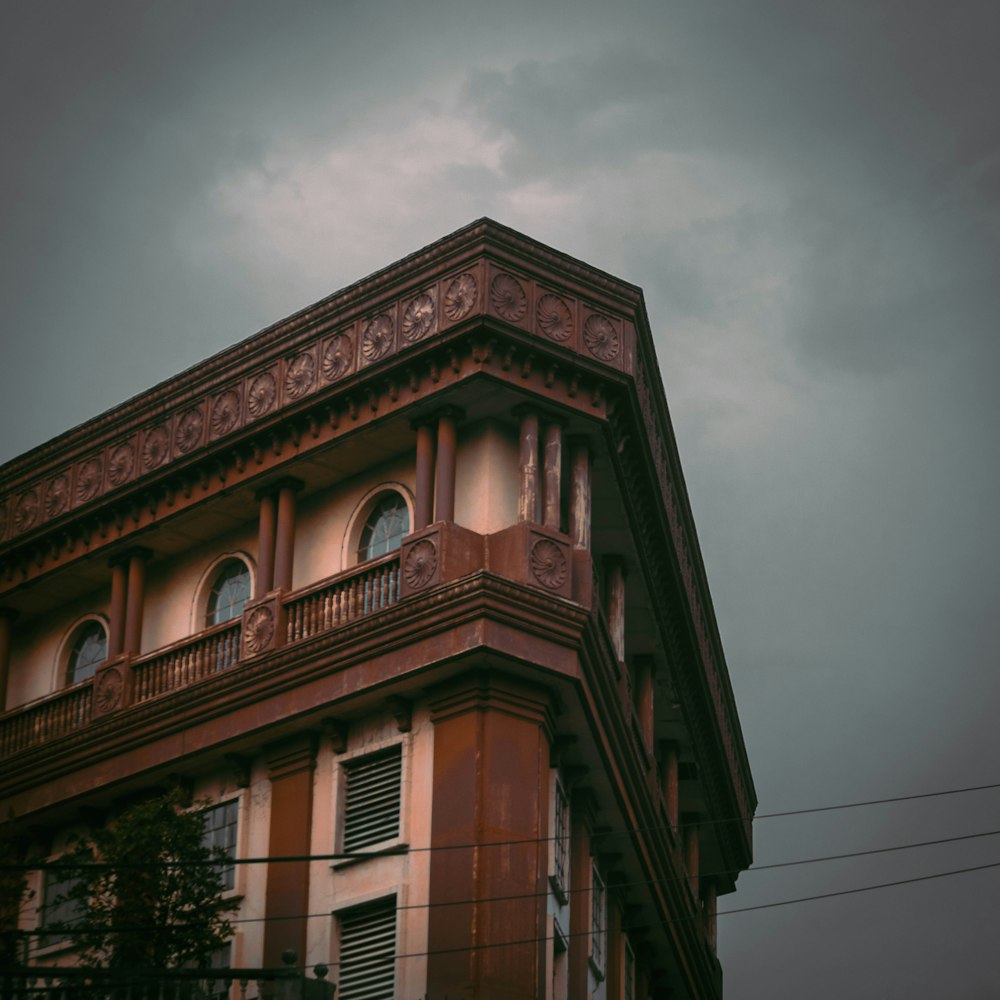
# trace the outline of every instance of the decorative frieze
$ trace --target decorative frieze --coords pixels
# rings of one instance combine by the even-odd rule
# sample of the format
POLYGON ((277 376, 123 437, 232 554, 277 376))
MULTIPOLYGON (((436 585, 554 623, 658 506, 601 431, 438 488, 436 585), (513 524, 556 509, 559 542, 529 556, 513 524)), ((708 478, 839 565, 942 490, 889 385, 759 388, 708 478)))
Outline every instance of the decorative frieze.
MULTIPOLYGON (((436 266, 435 254, 428 252, 398 266, 407 269, 408 281, 387 294, 378 290, 378 281, 365 282, 258 336, 261 348, 241 349, 251 361, 244 372, 191 392, 201 373, 181 376, 166 393, 157 390, 94 421, 96 428, 115 418, 118 433, 102 447, 82 456, 69 454, 64 467, 51 467, 40 477, 23 481, 0 497, 0 542, 7 542, 149 477, 161 476, 176 462, 196 461, 201 451, 244 432, 251 423, 278 416, 284 408, 300 406, 311 394, 386 364, 403 351, 425 350, 439 337, 479 314, 538 338, 543 343, 628 372, 635 345, 625 348, 635 331, 630 321, 599 305, 532 274, 529 261, 536 257, 544 271, 552 266, 550 251, 524 240, 518 267, 496 257, 488 247, 495 237, 504 254, 516 244, 487 224, 479 231, 486 243, 471 244, 465 260, 436 275, 417 272, 412 261, 421 261, 427 270, 436 266), (289 330, 282 354, 274 330, 289 330), (132 413, 137 418, 135 430, 127 430, 132 413)), ((605 298, 613 284, 579 266, 569 268, 572 281, 589 282, 605 298)), ((541 363, 527 355, 519 359, 526 379, 541 363)), ((436 383, 445 367, 432 358, 429 372, 436 383)), ((353 416, 363 391, 341 404, 353 416)), ((505 372, 513 359, 513 346, 500 359, 505 372)), ((315 438, 325 417, 309 421, 315 438)), ((335 428, 339 413, 331 408, 328 423, 335 428)), ((595 384, 590 391, 598 405, 602 396, 595 384)), ((235 444, 238 457, 252 452, 235 444)), ((630 289, 622 301, 635 299, 630 289)), ((219 367, 213 358, 205 369, 219 367)))

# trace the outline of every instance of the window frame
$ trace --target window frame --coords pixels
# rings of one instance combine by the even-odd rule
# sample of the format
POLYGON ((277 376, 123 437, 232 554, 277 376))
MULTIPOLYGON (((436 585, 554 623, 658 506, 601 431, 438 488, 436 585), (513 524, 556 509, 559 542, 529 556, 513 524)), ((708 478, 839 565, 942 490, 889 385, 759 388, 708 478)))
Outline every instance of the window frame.
MULTIPOLYGON (((36 909, 36 931, 47 931, 57 919, 66 919, 63 914, 56 915, 59 908, 68 906, 64 901, 53 913, 48 899, 50 891, 57 885, 67 887, 74 882, 78 882, 79 878, 65 877, 54 883, 50 883, 51 876, 60 872, 59 865, 66 860, 64 855, 50 857, 46 863, 50 866, 41 871, 38 887, 38 905, 36 909)), ((36 955, 62 951, 75 946, 72 938, 68 935, 56 937, 50 933, 38 934, 36 955)), ((67 923, 82 921, 86 916, 86 908, 71 906, 78 911, 68 919, 67 923)))
POLYGON ((553 780, 550 867, 549 882, 559 906, 564 906, 568 903, 571 875, 571 826, 569 797, 564 784, 558 772, 554 772, 553 780))
POLYGON ((57 689, 73 687, 93 679, 99 667, 109 659, 108 652, 110 636, 109 624, 105 616, 97 613, 90 613, 75 622, 65 635, 57 661, 58 679, 57 689), (93 671, 84 677, 75 677, 76 669, 73 661, 77 645, 85 631, 94 627, 100 628, 104 635, 104 658, 93 662, 93 671))
POLYGON ((591 860, 590 912, 591 933, 590 937, 589 962, 592 972, 599 982, 605 979, 608 954, 608 905, 607 886, 599 871, 596 861, 591 860))
MULTIPOLYGON (((403 923, 400 918, 400 907, 405 903, 400 894, 401 887, 394 886, 360 899, 352 899, 335 908, 332 912, 335 928, 336 979, 337 997, 343 996, 348 1000, 357 994, 343 993, 343 975, 345 963, 343 955, 344 939, 344 920, 354 915, 364 915, 366 911, 377 912, 383 908, 387 911, 391 908, 393 925, 392 958, 392 981, 389 985, 390 993, 370 994, 376 1000, 380 1000, 381 996, 396 998, 404 978, 401 974, 399 956, 403 949, 401 943, 403 923)), ((362 1000, 366 1000, 368 994, 362 994, 362 1000)))
MULTIPOLYGON (((362 845, 351 852, 375 856, 391 848, 408 846, 410 772, 412 752, 412 734, 405 734, 400 737, 376 741, 338 755, 335 763, 333 797, 335 821, 333 843, 334 851, 339 854, 345 853, 345 834, 347 818, 348 773, 352 767, 360 764, 367 759, 389 754, 398 746, 400 757, 399 788, 399 817, 396 835, 362 845)), ((364 858, 352 857, 335 859, 330 867, 338 868, 363 862, 364 858)))
POLYGON ((213 562, 203 578, 201 589, 202 597, 198 604, 198 619, 196 632, 234 622, 240 618, 246 606, 253 598, 255 580, 253 564, 244 553, 227 553, 213 562), (237 564, 241 564, 246 573, 247 583, 247 594, 238 612, 219 620, 210 620, 216 612, 212 607, 213 598, 222 578, 227 571, 237 564))
POLYGON ((234 813, 233 821, 215 829, 232 830, 231 864, 218 866, 218 870, 223 883, 223 895, 227 897, 243 895, 240 874, 243 866, 234 863, 240 856, 240 839, 243 796, 239 794, 203 806, 198 811, 205 819, 205 825, 202 844, 209 847, 220 846, 228 852, 228 845, 217 845, 210 842, 207 820, 208 814, 217 810, 232 808, 234 813))
MULTIPOLYGON (((406 533, 400 537, 403 541, 414 531, 414 498, 411 490, 398 480, 383 481, 367 491, 356 504, 348 522, 348 527, 342 539, 341 565, 345 569, 361 565, 385 556, 374 556, 371 560, 359 558, 360 541, 368 521, 385 494, 391 493, 398 494, 406 508, 409 526, 406 533)), ((399 552, 399 548, 390 550, 389 554, 399 552)))

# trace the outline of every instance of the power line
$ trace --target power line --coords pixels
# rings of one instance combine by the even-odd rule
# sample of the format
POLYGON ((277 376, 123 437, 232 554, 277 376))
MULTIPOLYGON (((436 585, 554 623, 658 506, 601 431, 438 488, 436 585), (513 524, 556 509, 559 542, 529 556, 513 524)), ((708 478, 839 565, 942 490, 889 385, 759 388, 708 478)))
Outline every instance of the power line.
POLYGON ((1000 862, 986 864, 948 871, 866 886, 780 901, 717 912, 717 916, 741 913, 854 894, 921 882, 1000 867, 1000 862))
MULTIPOLYGON (((992 783, 983 785, 944 790, 855 802, 770 813, 757 815, 752 818, 757 820, 791 816, 892 803, 996 789, 1000 787, 1000 783, 992 783)), ((715 822, 728 822, 725 820, 716 820, 715 822)))
MULTIPOLYGON (((729 910, 717 911, 717 916, 731 915, 809 902, 895 887, 992 869, 1000 867, 1000 862, 993 863, 887 882, 778 901, 729 910)), ((482 942, 472 945, 395 954, 392 960, 426 957, 445 954, 519 946, 550 941, 554 938, 545 935, 502 942, 482 942)), ((703 919, 701 915, 657 922, 657 926, 664 928, 703 919)), ((597 933, 607 933, 607 927, 600 929, 563 933, 562 938, 589 937, 597 933)), ((320 964, 335 966, 341 964, 334 959, 320 964)), ((311 968, 315 966, 306 965, 300 968, 311 968)), ((406 909, 412 907, 399 907, 396 909, 406 909)))
MULTIPOLYGON (((773 863, 752 868, 747 871, 760 871, 832 861, 946 844, 1000 835, 999 829, 950 837, 812 858, 773 863)), ((470 899, 440 901, 399 905, 396 910, 434 909, 438 907, 482 904, 545 897, 549 895, 550 889, 539 892, 525 893, 470 899)), ((330 915, 329 910, 317 913, 258 917, 232 918, 231 924, 265 923, 288 920, 303 920, 324 918, 330 915)), ((663 879, 650 879, 614 883, 608 887, 617 890, 683 882, 688 878, 687 874, 663 879)), ((116 928, 116 932, 136 932, 155 929, 155 927, 116 928)), ((64 932, 39 930, 35 931, 24 931, 25 935, 38 934, 48 936, 64 932)), ((589 887, 564 889, 566 896, 589 891, 589 887)), ((713 877, 724 872, 702 872, 699 877, 713 877)), ((915 881, 941 876, 933 875, 918 877, 915 881)), ((769 906, 788 905, 783 902, 765 905, 769 906)), ((905 884, 905 880, 886 885, 905 884)), ((957 872, 971 871, 977 869, 961 869, 957 872)), ((741 909, 723 912, 745 912, 741 909)), ((825 898, 818 896, 803 899, 825 898)), ((868 890, 849 890, 853 892, 868 890)))
MULTIPOLYGON (((359 860, 393 854, 524 845, 554 841, 557 837, 539 837, 499 841, 418 847, 396 847, 377 852, 338 852, 316 855, 292 855, 267 857, 226 859, 224 864, 289 863, 295 862, 359 860)), ((887 804, 997 789, 999 782, 989 784, 815 807, 762 814, 754 817, 702 820, 693 825, 701 826, 785 817, 887 804)), ((58 861, 27 863, 0 863, 0 871, 31 871, 65 867, 65 862, 58 861)), ((638 833, 668 830, 668 825, 658 825, 601 830, 593 836, 603 838, 638 833)), ((154 867, 216 866, 220 861, 182 861, 149 864, 143 863, 116 866, 143 868, 154 867)), ((79 871, 102 870, 107 866, 96 863, 73 866, 79 871)))

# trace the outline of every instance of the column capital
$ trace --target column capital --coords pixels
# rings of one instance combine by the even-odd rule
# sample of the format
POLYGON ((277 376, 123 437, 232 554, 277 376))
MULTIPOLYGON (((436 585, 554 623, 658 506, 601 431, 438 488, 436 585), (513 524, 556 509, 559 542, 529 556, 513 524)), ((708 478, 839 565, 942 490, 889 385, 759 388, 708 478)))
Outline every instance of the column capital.
POLYGON ((275 496, 282 488, 291 488, 293 491, 298 492, 305 488, 305 482, 295 477, 285 476, 271 481, 255 490, 254 495, 258 501, 275 496))
POLYGON ((124 565, 130 562, 133 557, 146 561, 150 560, 155 554, 151 549, 141 546, 132 546, 111 556, 108 560, 108 566, 113 568, 117 565, 124 565))
POLYGON ((447 418, 457 423, 465 419, 465 410, 452 404, 448 404, 433 411, 428 417, 433 420, 439 420, 442 418, 447 418))

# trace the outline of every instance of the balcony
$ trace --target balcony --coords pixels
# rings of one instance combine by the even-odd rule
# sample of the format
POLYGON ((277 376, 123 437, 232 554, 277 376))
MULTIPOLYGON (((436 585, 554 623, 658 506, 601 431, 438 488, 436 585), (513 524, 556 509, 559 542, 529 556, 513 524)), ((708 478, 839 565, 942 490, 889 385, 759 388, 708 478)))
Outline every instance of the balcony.
MULTIPOLYGON (((236 670, 256 651, 243 644, 243 621, 237 620, 214 626, 166 647, 138 657, 122 657, 108 662, 89 680, 52 695, 14 709, 0 717, 0 760, 81 730, 97 718, 124 707, 148 703, 227 671, 236 670), (122 681, 109 683, 109 669, 122 681)), ((301 590, 275 596, 282 610, 277 619, 285 624, 282 645, 303 641, 321 632, 341 627, 397 603, 400 593, 400 557, 398 552, 328 578, 301 590)))

